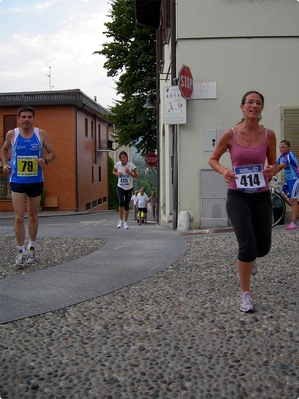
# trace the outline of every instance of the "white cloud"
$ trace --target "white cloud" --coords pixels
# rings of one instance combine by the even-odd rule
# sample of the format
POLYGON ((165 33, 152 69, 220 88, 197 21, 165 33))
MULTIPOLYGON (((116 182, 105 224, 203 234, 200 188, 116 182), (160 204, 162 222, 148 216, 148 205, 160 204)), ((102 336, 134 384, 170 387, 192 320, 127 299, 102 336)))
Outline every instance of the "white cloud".
POLYGON ((97 95, 98 102, 105 107, 113 104, 112 99, 117 97, 114 88, 114 81, 107 77, 107 72, 103 67, 106 58, 92 53, 101 48, 101 44, 108 41, 107 37, 102 33, 105 29, 104 22, 108 20, 106 16, 110 7, 106 0, 73 0, 71 8, 68 0, 61 0, 57 2, 47 2, 35 4, 35 9, 30 18, 32 24, 24 24, 16 29, 11 29, 11 34, 4 39, 0 37, 1 70, 0 81, 0 92, 49 90, 49 80, 47 76, 49 72, 47 65, 51 67, 51 83, 55 90, 79 88, 91 98, 97 95), (37 30, 37 23, 36 14, 40 18, 37 30))
POLYGON ((40 10, 46 9, 50 7, 53 3, 47 2, 45 3, 39 3, 35 5, 36 8, 40 10))

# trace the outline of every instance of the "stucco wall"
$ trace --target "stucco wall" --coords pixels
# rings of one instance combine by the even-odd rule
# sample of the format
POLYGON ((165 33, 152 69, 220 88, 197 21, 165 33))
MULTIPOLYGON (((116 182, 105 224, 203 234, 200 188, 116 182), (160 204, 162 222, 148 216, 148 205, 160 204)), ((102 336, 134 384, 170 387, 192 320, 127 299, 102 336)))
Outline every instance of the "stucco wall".
MULTIPOLYGON (((214 129, 225 130, 235 124, 243 117, 239 106, 244 93, 250 90, 259 90, 265 97, 265 107, 263 113, 262 124, 276 132, 278 142, 281 138, 280 106, 285 105, 299 105, 299 81, 298 76, 299 54, 299 3, 294 0, 212 0, 208 1, 196 0, 178 1, 177 12, 177 74, 183 64, 188 65, 192 72, 194 82, 217 82, 217 99, 196 99, 187 101, 187 125, 179 125, 179 139, 178 143, 179 159, 178 171, 179 175, 179 206, 178 213, 183 210, 189 210, 194 216, 199 227, 201 219, 201 194, 200 170, 209 168, 208 162, 211 152, 205 151, 205 129, 214 129)), ((167 61, 171 59, 170 44, 165 49, 165 72, 169 65, 167 61)), ((225 154, 221 161, 225 166, 230 167, 229 154, 225 154)), ((163 179, 162 186, 167 188, 171 179, 171 173, 163 179)), ((168 157, 165 147, 161 157, 168 157)), ((160 120, 160 133, 163 129, 163 120, 160 120)), ((171 201, 166 206, 171 213, 171 201)), ((165 137, 160 140, 166 144, 165 137)), ((161 105, 163 110, 163 95, 161 105)))

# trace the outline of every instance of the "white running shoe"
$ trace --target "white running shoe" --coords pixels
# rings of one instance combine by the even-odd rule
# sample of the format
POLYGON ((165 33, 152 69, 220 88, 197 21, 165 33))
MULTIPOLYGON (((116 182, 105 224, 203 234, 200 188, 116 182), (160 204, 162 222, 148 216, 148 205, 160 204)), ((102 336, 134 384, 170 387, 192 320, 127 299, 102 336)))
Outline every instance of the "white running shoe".
POLYGON ((28 264, 33 264, 37 262, 35 255, 35 249, 32 247, 28 250, 26 262, 28 264))
POLYGON ((122 219, 121 221, 120 219, 117 225, 117 227, 118 229, 122 227, 123 223, 122 219))
POLYGON ((22 266, 24 265, 24 261, 26 256, 25 253, 23 253, 20 249, 18 253, 18 254, 15 259, 14 265, 17 266, 22 266))
POLYGON ((240 309, 242 312, 249 313, 253 313, 254 311, 254 309, 252 301, 252 297, 250 293, 250 292, 247 291, 240 295, 240 309))
POLYGON ((124 229, 129 229, 128 225, 126 221, 125 220, 123 225, 124 229))

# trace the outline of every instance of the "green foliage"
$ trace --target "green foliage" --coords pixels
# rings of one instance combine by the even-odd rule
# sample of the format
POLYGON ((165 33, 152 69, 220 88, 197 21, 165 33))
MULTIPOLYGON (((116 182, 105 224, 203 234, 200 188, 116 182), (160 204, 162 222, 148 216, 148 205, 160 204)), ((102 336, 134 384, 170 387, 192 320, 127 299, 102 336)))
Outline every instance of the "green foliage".
POLYGON ((154 167, 148 167, 143 157, 139 157, 134 159, 134 163, 138 172, 139 177, 138 178, 137 184, 138 188, 142 187, 143 185, 146 189, 146 193, 150 196, 151 192, 157 189, 157 179, 156 168, 154 167))
POLYGON ((119 207, 117 193, 117 187, 118 177, 112 174, 113 169, 114 167, 114 163, 112 159, 113 158, 108 157, 108 177, 109 175, 108 182, 108 199, 109 209, 112 210, 118 210, 119 207))
POLYGON ((43 189, 40 199, 40 203, 39 206, 44 206, 45 199, 46 195, 46 191, 47 190, 43 189))
POLYGON ((95 52, 105 56, 107 60, 104 64, 108 76, 113 77, 118 76, 118 81, 116 82, 117 94, 122 94, 122 100, 114 102, 114 106, 110 109, 112 113, 110 118, 115 125, 117 130, 116 135, 116 140, 120 146, 125 145, 134 145, 140 154, 144 155, 156 149, 156 120, 155 109, 144 109, 143 106, 149 93, 153 104, 155 107, 156 91, 155 73, 156 59, 156 33, 148 29, 136 27, 134 19, 134 2, 131 0, 113 0, 111 3, 111 10, 109 16, 112 22, 106 22, 105 25, 107 29, 105 33, 107 37, 114 40, 103 44, 103 49, 95 52))

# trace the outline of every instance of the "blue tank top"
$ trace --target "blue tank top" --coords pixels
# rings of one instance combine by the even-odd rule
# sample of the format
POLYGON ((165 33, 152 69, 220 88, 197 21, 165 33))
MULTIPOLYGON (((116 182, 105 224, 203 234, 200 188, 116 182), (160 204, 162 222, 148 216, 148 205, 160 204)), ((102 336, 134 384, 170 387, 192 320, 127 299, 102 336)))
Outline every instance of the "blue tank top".
MULTIPOLYGON (((262 165, 263 169, 267 157, 268 143, 267 144, 268 129, 266 129, 265 134, 265 139, 264 143, 256 147, 246 147, 242 146, 236 142, 236 134, 234 129, 232 127, 233 138, 232 143, 229 149, 232 163, 233 170, 234 170, 236 174, 236 167, 239 171, 243 169, 241 167, 249 166, 253 166, 253 170, 259 166, 257 165, 262 165)), ((255 192, 260 192, 269 190, 268 180, 265 176, 264 181, 264 187, 256 189, 250 189, 250 184, 248 190, 246 188, 240 191, 255 192)), ((240 190, 237 186, 236 181, 237 180, 233 180, 228 184, 228 188, 234 190, 240 190)), ((255 176, 257 173, 250 171, 250 167, 246 168, 251 172, 244 173, 244 177, 250 176, 255 176)), ((261 181, 264 178, 261 176, 261 172, 258 170, 260 178, 258 177, 261 181)))
POLYGON ((23 138, 18 127, 14 129, 15 134, 14 141, 12 145, 12 154, 10 166, 11 170, 10 178, 10 182, 16 183, 27 184, 43 182, 43 177, 42 168, 37 164, 37 159, 42 157, 42 145, 39 134, 39 128, 34 128, 33 135, 29 138, 23 138))

